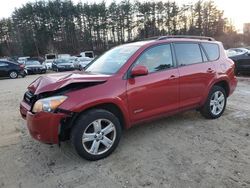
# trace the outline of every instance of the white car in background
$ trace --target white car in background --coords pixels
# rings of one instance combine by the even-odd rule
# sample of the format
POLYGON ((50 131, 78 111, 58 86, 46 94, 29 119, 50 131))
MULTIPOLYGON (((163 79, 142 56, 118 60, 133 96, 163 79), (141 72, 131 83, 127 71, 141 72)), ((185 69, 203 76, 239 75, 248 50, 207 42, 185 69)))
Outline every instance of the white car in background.
POLYGON ((45 57, 44 65, 46 66, 47 70, 52 69, 52 63, 57 59, 57 55, 55 54, 46 54, 45 57))
POLYGON ((67 59, 71 58, 71 55, 69 54, 58 54, 58 57, 56 58, 61 59, 67 59))
POLYGON ((88 57, 93 59, 95 56, 93 51, 85 51, 80 53, 81 57, 88 57))
POLYGON ((25 62, 31 57, 27 56, 25 57, 19 57, 17 61, 19 64, 25 64, 25 62))

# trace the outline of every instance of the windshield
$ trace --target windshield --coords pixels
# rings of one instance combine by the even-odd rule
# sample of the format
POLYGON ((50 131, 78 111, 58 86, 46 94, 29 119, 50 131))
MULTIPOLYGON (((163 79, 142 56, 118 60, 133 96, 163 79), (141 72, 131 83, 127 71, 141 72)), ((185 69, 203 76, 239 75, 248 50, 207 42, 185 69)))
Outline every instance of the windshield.
POLYGON ((140 48, 140 46, 128 45, 126 46, 122 45, 124 46, 119 46, 112 49, 108 51, 101 56, 90 64, 85 71, 87 72, 103 74, 113 74, 117 72, 131 56, 136 51, 140 48))
POLYGON ((36 61, 28 61, 24 64, 27 65, 41 65, 40 62, 36 61))

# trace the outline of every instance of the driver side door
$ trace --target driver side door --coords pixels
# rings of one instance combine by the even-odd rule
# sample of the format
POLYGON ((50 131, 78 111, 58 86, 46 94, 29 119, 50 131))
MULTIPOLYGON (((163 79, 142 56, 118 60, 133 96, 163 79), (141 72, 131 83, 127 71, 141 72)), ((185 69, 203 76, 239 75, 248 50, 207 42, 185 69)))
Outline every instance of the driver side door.
POLYGON ((148 70, 148 75, 135 77, 133 79, 132 77, 127 80, 127 91, 128 105, 130 116, 131 121, 135 123, 142 120, 149 119, 152 117, 165 113, 176 111, 178 111, 179 103, 179 74, 173 59, 172 53, 172 49, 170 44, 163 44, 154 46, 144 51, 134 63, 133 67, 139 65, 145 66, 148 70))

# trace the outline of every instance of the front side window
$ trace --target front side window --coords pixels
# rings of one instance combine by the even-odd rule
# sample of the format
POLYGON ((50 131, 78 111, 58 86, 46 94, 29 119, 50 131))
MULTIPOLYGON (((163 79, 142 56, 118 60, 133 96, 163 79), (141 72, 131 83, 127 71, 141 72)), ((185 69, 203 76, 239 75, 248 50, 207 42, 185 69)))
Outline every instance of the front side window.
POLYGON ((177 43, 174 45, 175 47, 176 56, 179 66, 182 66, 194 64, 203 62, 201 52, 199 45, 200 44, 190 43, 177 43))
POLYGON ((135 65, 142 65, 147 67, 149 72, 150 73, 163 70, 168 69, 174 66, 172 58, 172 56, 170 44, 164 44, 166 45, 161 45, 153 47, 144 52, 139 58, 136 62, 135 65))

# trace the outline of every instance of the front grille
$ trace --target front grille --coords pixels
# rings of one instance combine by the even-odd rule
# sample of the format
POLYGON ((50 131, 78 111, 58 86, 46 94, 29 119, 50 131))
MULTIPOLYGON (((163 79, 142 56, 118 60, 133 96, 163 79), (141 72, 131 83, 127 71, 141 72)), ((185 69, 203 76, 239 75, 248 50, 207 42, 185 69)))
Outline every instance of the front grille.
POLYGON ((32 105, 35 101, 35 96, 32 92, 28 91, 24 94, 24 101, 30 105, 32 105))

